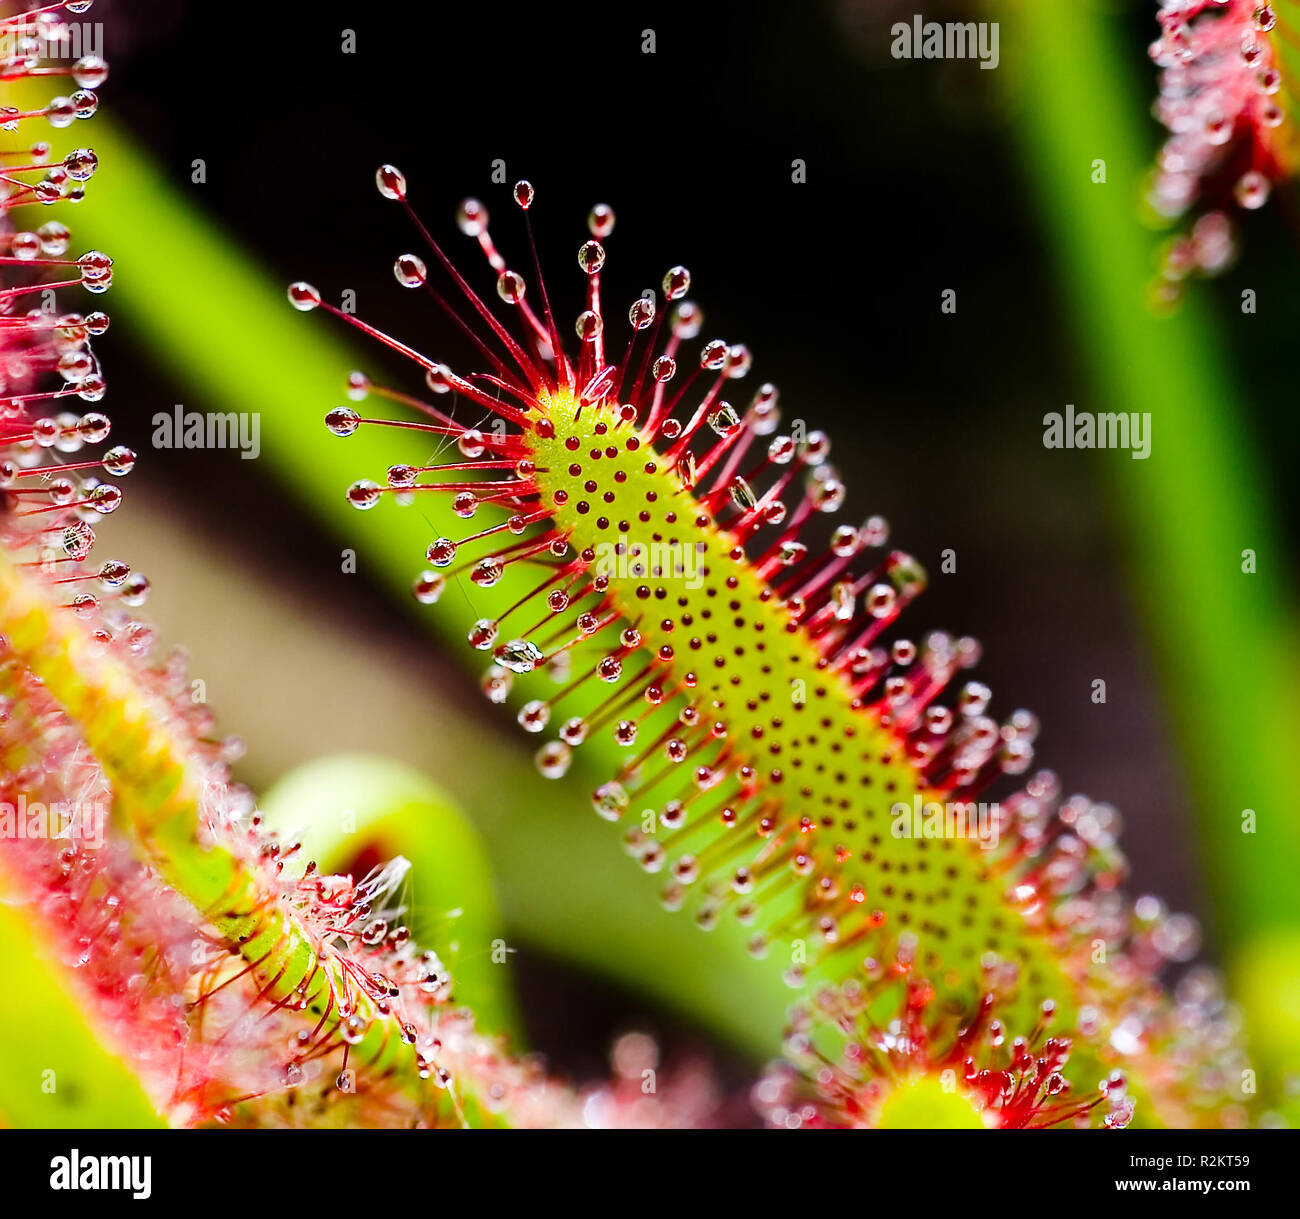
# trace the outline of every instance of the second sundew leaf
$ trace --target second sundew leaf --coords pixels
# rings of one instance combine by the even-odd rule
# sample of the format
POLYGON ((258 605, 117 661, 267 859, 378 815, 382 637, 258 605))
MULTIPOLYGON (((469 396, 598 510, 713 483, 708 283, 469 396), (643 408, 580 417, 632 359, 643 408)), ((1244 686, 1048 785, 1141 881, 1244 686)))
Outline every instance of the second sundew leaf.
MULTIPOLYGON (((630 305, 630 336, 617 347, 602 310, 601 273, 614 212, 597 205, 577 260, 588 281, 587 309, 576 319, 577 357, 569 358, 540 280, 537 307, 490 237, 484 205, 466 199, 458 217, 495 272, 497 296, 520 316, 509 329, 461 275, 409 207, 403 174, 387 165, 376 174, 380 194, 402 203, 444 273, 435 282, 422 256, 403 254, 393 268, 401 285, 424 289, 474 335, 488 372, 463 375, 329 305, 309 283, 289 288, 296 309, 324 308, 417 363, 433 396, 427 401, 356 378, 353 396, 402 402, 419 420, 364 417, 350 406, 331 410, 325 422, 340 437, 367 425, 398 425, 459 449, 447 463, 391 466, 384 484, 363 478, 346 492, 355 508, 445 494, 468 523, 482 506, 511 514, 432 541, 413 591, 421 603, 437 602, 451 576, 493 590, 534 565, 544 573, 532 589, 473 625, 468 641, 493 659, 482 685, 493 702, 506 702, 516 678, 545 670, 560 688, 522 704, 518 720, 528 732, 559 731, 536 755, 542 774, 559 777, 591 734, 610 734, 627 760, 592 796, 598 815, 630 824, 623 845, 648 870, 666 872, 665 904, 691 904, 702 927, 733 916, 753 928, 752 951, 789 956, 788 983, 823 985, 796 1017, 789 1046, 821 1091, 811 1111, 834 1123, 860 1124, 878 1117, 886 1080, 955 1069, 988 1124, 1127 1123, 1139 1103, 1144 1121, 1213 1124, 1224 1119, 1235 1053, 1208 988, 1169 1004, 1155 980, 1160 966, 1195 949, 1191 928, 1150 900, 1134 909, 1117 894, 1126 866, 1114 843, 1115 812, 1078 796, 1063 802, 1056 776, 1039 771, 1019 793, 980 803, 993 784, 1030 768, 1037 721, 1019 710, 1000 725, 988 715, 989 689, 967 681, 946 706, 947 691, 980 654, 976 643, 935 631, 918 644, 891 631, 926 579, 910 555, 885 549, 888 527, 878 518, 836 529, 825 550, 805 542, 814 515, 838 511, 846 495, 822 433, 778 435, 778 391, 764 384, 740 413, 722 395, 752 364, 744 345, 711 340, 688 365, 682 349, 702 327, 685 267, 672 267, 662 282, 671 317, 649 291, 630 305), (456 400, 496 416, 493 428, 456 422, 456 400)), ((771 1114, 784 1125, 807 1109, 798 1092, 773 1084, 771 1114)), ((526 214, 535 191, 522 181, 513 196, 526 214)))

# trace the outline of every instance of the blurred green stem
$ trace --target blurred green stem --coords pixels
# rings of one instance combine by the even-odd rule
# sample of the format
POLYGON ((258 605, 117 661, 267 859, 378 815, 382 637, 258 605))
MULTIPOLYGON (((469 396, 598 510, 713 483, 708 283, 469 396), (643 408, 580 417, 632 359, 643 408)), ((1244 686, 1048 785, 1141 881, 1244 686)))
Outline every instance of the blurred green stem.
MULTIPOLYGON (((1274 988, 1294 994, 1298 981, 1296 872, 1300 857, 1300 819, 1294 814, 1294 748, 1300 737, 1300 686, 1293 598, 1283 575, 1287 556, 1272 517, 1267 478, 1232 404, 1244 400, 1199 295, 1214 287, 1196 284, 1173 315, 1157 317, 1147 305, 1158 240, 1138 222, 1140 192, 1155 147, 1145 119, 1156 90, 1155 71, 1136 81, 1127 69, 1142 53, 1120 39, 1128 24, 1090 4, 1053 4, 1032 0, 1002 0, 991 7, 1002 19, 1003 61, 1021 126, 1027 177, 1059 261, 1060 283, 1101 411, 1151 412, 1153 443, 1149 460, 1102 460, 1131 561, 1132 573, 1191 774, 1205 870, 1215 902, 1215 922, 1232 969, 1243 961, 1259 968, 1258 944, 1290 945, 1270 952, 1274 988), (1256 813, 1257 832, 1243 834, 1243 810, 1256 813), (1242 571, 1245 550, 1257 556, 1254 574, 1242 571), (1105 162, 1105 183, 1093 182, 1093 163, 1105 162)), ((1296 1066, 1300 1022, 1250 1004, 1253 1043, 1276 1068, 1296 1066)), ((1258 978, 1240 979, 1242 998, 1259 1000, 1258 978)))

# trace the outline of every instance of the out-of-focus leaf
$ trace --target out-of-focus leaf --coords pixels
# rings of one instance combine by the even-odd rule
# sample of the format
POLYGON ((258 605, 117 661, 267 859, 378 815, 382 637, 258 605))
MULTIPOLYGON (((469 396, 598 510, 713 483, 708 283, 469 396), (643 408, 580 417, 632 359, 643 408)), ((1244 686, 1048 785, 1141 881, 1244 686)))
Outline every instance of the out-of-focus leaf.
POLYGON ((269 791, 259 805, 270 826, 301 841, 303 859, 314 860, 325 874, 362 871, 400 855, 412 863, 403 919, 420 945, 437 949, 456 980, 455 1000, 473 1009, 478 1027, 486 1032, 518 1033, 517 1015, 511 998, 503 929, 492 884, 488 858, 477 833, 444 792, 415 770, 387 759, 357 755, 324 756, 289 773, 269 791))
MULTIPOLYGON (((1053 5, 1032 0, 1002 0, 987 7, 1002 19, 1002 64, 1019 117, 1027 175, 1056 252, 1063 299, 1069 308, 1099 410, 1152 413, 1152 455, 1141 462, 1113 453, 1105 463, 1118 532, 1129 551, 1133 587, 1142 605, 1195 791, 1194 829, 1215 903, 1214 926, 1229 955, 1229 974, 1259 969, 1259 945, 1291 940, 1300 917, 1295 878, 1300 864, 1300 819, 1294 815, 1294 743, 1300 739, 1300 657, 1295 603, 1284 575, 1285 550, 1272 516, 1268 483, 1236 406, 1246 398, 1228 370, 1224 348, 1195 290, 1171 316, 1156 316, 1147 304, 1158 239, 1138 225, 1139 197, 1155 144, 1143 127, 1156 79, 1133 80, 1119 32, 1129 27, 1094 4, 1053 5), (1093 160, 1105 160, 1106 181, 1093 182, 1093 160), (1255 833, 1243 833, 1243 811, 1256 813, 1255 833), (1254 574, 1243 572, 1243 550, 1257 555, 1254 574)), ((1239 992, 1250 1002, 1251 1033, 1274 1070, 1270 1083, 1276 1090, 1282 1071, 1300 1066, 1300 1020, 1255 1002, 1263 993, 1250 977, 1239 992)), ((1292 994, 1300 984, 1300 960, 1293 951, 1273 958, 1269 988, 1292 994)))

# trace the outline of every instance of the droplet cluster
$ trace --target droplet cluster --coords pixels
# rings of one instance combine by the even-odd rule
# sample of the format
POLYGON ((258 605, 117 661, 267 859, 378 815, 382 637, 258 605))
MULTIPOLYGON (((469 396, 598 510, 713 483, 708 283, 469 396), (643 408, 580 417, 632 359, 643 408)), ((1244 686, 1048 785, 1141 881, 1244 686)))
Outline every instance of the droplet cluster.
MULTIPOLYGON (((105 639, 130 632, 130 617, 122 610, 143 603, 149 582, 117 559, 98 564, 89 560, 96 522, 119 507, 122 492, 113 480, 129 474, 136 460, 130 448, 109 444, 111 422, 96 406, 107 389, 92 341, 107 332, 110 318, 101 310, 66 311, 57 304, 59 291, 101 295, 112 285, 112 259, 97 250, 71 257, 72 233, 60 218, 43 218, 41 208, 80 200, 99 163, 91 148, 78 148, 58 160, 47 141, 38 138, 24 148, 0 150, 0 414, 0 540, 19 561, 40 569, 64 595, 64 604, 95 625, 105 639)), ((0 107, 0 127, 22 132, 43 121, 59 129, 96 113, 96 90, 107 78, 107 65, 98 56, 42 64, 40 50, 54 41, 65 16, 84 14, 90 7, 86 0, 0 17, 0 76, 67 77, 75 90, 32 112, 0 107)))
POLYGON ((1152 205, 1160 215, 1177 218, 1196 206, 1201 212, 1189 230, 1169 243, 1161 270, 1160 298, 1174 300, 1190 273, 1214 274, 1230 264, 1234 254, 1232 211, 1259 209, 1267 200, 1275 183, 1293 170, 1287 150, 1292 137, 1284 97, 1283 67, 1278 44, 1279 22, 1273 6, 1260 0, 1163 0, 1158 16, 1161 31, 1149 52, 1161 71, 1155 114, 1170 132, 1159 153, 1149 196, 1152 205))

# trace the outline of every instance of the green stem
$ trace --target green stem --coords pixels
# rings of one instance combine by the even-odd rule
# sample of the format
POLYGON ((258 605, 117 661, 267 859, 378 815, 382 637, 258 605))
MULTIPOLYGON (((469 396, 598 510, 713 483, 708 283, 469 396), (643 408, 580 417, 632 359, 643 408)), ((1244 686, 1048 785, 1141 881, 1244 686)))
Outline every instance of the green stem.
MULTIPOLYGON (((1172 316, 1156 317, 1146 303, 1159 239, 1138 226, 1138 200, 1153 149, 1144 125, 1156 78, 1133 81, 1123 66, 1132 59, 1112 22, 1091 6, 1001 0, 1005 71, 1015 73, 1027 175, 1060 261, 1061 288, 1091 373, 1098 410, 1151 413, 1153 442, 1149 461, 1106 458, 1104 468, 1127 544, 1133 577, 1194 783, 1194 807, 1220 935, 1244 961, 1257 941, 1297 943, 1295 873, 1300 856, 1300 820, 1294 816, 1294 744, 1300 735, 1295 599, 1284 574, 1286 553, 1274 521, 1267 478, 1234 403, 1244 400, 1205 308, 1194 290, 1172 316), (1243 833, 1243 809, 1257 814, 1256 833, 1243 833), (1105 183, 1093 182, 1094 161, 1105 162, 1105 183), (1254 572, 1243 571, 1245 551, 1255 555, 1254 572)), ((1250 1012, 1256 1043, 1278 1066, 1295 1063, 1300 1024, 1250 1012)), ((1291 991, 1300 979, 1295 951, 1273 957, 1291 991)))

